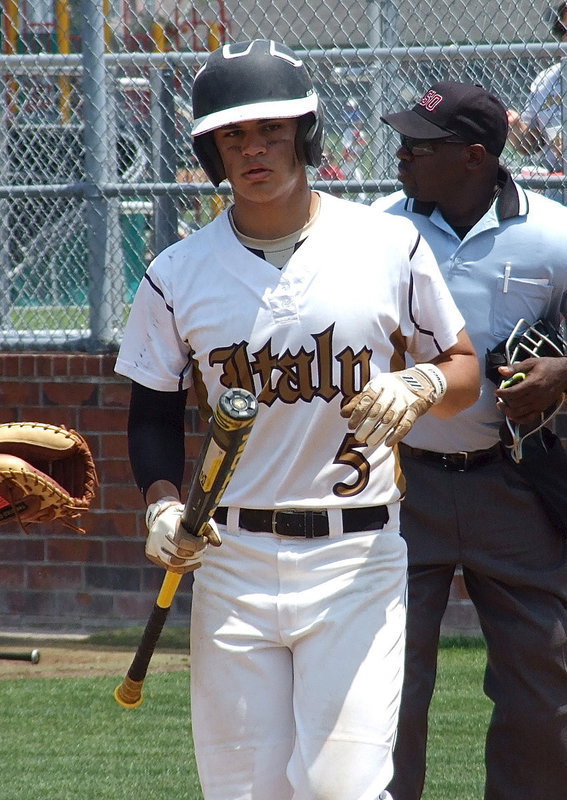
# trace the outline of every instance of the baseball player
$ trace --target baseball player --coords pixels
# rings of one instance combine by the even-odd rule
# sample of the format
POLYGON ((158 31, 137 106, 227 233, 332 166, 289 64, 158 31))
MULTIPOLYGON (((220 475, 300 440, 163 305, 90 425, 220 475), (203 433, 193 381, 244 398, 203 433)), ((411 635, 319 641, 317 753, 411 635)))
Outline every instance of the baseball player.
POLYGON ((406 552, 398 527, 398 507, 403 488, 394 446, 423 412, 449 416, 475 401, 478 390, 477 358, 429 249, 409 222, 376 215, 373 209, 309 189, 306 166, 318 166, 324 141, 321 104, 303 62, 282 43, 258 40, 226 45, 211 54, 193 86, 194 151, 213 184, 229 180, 235 202, 207 226, 164 251, 152 262, 137 291, 115 369, 133 380, 128 438, 135 477, 148 505, 146 554, 164 567, 195 572, 191 626, 193 730, 198 769, 206 800, 298 799, 373 800, 388 798, 404 651, 406 552), (192 385, 206 419, 225 388, 238 386, 255 393, 260 407, 249 441, 212 523, 223 545, 178 549, 172 540, 182 510, 179 495, 184 463, 183 424, 187 390, 192 385))
MULTIPOLYGON (((477 403, 441 424, 430 415, 419 420, 398 450, 408 486, 401 513, 403 535, 408 544, 409 567, 406 672, 395 753, 395 776, 389 790, 395 800, 420 800, 425 780, 428 709, 434 689, 440 628, 455 571, 459 564, 486 639, 488 657, 483 689, 494 704, 486 741, 486 800, 563 800, 567 795, 567 546, 534 485, 506 456, 499 437, 505 419, 521 427, 522 437, 540 424, 543 412, 561 402, 567 386, 567 359, 551 352, 539 358, 521 350, 513 365, 494 367, 498 383, 518 373, 526 377, 512 386, 495 388, 488 369, 477 403)), ((497 97, 476 84, 446 80, 430 86, 415 105, 382 118, 399 135, 398 174, 404 190, 376 201, 374 208, 397 219, 410 219, 429 243, 465 320, 479 356, 492 365, 491 355, 507 341, 520 320, 545 320, 558 329, 567 306, 567 208, 517 184, 499 161, 507 136, 506 110, 497 97)), ((542 481, 559 484, 562 476, 552 475, 555 463, 542 446, 538 459, 542 481)), ((524 439, 526 452, 538 441, 533 434, 524 439)))

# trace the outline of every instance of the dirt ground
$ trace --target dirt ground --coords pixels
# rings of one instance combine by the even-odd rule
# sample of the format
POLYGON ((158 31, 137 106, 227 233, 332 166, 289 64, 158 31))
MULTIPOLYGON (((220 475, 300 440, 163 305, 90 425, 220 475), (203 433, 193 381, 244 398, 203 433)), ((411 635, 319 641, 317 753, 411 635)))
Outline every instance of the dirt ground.
MULTIPOLYGON (((61 677, 82 677, 126 674, 136 650, 106 649, 73 643, 53 646, 30 642, 26 640, 24 644, 12 645, 0 645, 0 680, 24 677, 56 678, 61 677), (39 653, 39 662, 33 663, 29 660, 14 660, 9 656, 18 655, 29 657, 36 649, 39 653)), ((179 652, 155 652, 150 665, 152 673, 187 669, 189 665, 189 655, 179 652)))

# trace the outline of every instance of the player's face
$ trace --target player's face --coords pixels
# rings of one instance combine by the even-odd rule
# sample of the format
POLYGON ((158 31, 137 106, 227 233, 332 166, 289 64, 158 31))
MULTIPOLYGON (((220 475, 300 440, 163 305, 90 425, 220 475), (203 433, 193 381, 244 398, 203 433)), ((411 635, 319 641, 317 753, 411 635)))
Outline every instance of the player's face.
POLYGON ((402 143, 397 152, 398 162, 398 177, 407 196, 426 202, 440 202, 458 191, 464 175, 464 168, 466 161, 466 143, 457 139, 449 140, 417 140, 402 136, 402 143))
POLYGON ((305 182, 305 168, 298 160, 295 148, 295 139, 297 128, 297 119, 269 119, 248 121, 229 125, 214 131, 214 138, 236 201, 240 198, 255 202, 266 203, 286 195, 305 182))

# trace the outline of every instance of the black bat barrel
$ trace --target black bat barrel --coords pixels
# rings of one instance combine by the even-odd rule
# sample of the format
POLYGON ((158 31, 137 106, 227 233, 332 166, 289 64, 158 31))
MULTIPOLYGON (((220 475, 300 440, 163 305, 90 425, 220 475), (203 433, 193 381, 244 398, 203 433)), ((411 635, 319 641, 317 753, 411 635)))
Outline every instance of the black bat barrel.
POLYGON ((40 659, 40 653, 38 649, 35 649, 30 652, 0 652, 0 660, 6 660, 25 661, 30 662, 33 664, 37 664, 40 659))

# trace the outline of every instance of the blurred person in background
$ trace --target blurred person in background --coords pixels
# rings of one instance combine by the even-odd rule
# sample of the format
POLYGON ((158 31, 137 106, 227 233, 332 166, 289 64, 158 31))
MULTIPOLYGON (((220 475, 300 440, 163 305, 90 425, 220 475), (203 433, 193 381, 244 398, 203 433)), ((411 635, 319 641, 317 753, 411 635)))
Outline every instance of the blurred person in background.
MULTIPOLYGON (((513 147, 522 155, 534 155, 537 161, 537 165, 549 172, 562 175, 564 171, 562 136, 562 116, 563 96, 567 88, 562 86, 562 62, 558 61, 538 74, 531 85, 527 104, 521 112, 511 108, 507 110, 509 129, 509 140, 513 147)), ((552 35, 562 42, 567 42, 567 2, 562 2, 552 14, 552 35)), ((547 194, 554 199, 561 199, 560 190, 552 189, 547 194)))
MULTIPOLYGON (((322 180, 327 182, 338 181, 342 181, 346 180, 346 176, 339 165, 338 165, 336 157, 330 152, 327 150, 322 153, 321 159, 321 163, 317 171, 317 177, 322 180)), ((329 188, 328 190, 332 195, 340 196, 341 192, 335 189, 329 188)))
MULTIPOLYGON (((363 120, 357 99, 349 98, 344 107, 343 114, 347 124, 342 133, 341 140, 343 149, 342 154, 343 159, 342 170, 347 180, 352 180, 362 184, 364 177, 360 164, 367 144, 366 136, 362 127, 363 120)), ((366 193, 359 193, 356 198, 362 202, 366 200, 366 193)))

